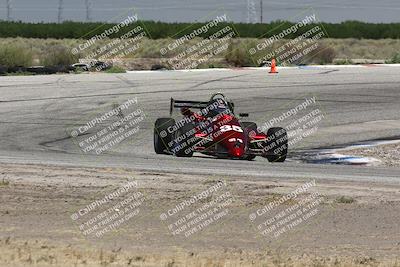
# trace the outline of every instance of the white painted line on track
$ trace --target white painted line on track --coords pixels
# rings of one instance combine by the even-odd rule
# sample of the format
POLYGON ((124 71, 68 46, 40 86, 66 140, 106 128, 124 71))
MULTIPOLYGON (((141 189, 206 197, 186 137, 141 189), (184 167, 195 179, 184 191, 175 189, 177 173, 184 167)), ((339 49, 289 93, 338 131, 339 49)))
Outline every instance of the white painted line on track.
MULTIPOLYGON (((136 74, 161 73, 176 72, 204 72, 227 71, 232 71, 251 70, 266 71, 270 69, 269 67, 244 67, 242 68, 215 68, 201 69, 167 70, 142 70, 128 71, 125 73, 136 74)), ((278 70, 295 69, 306 69, 304 70, 311 69, 309 70, 318 69, 330 69, 351 68, 355 68, 378 67, 400 67, 400 64, 359 64, 355 65, 314 65, 286 67, 279 67, 278 65, 278 70)))

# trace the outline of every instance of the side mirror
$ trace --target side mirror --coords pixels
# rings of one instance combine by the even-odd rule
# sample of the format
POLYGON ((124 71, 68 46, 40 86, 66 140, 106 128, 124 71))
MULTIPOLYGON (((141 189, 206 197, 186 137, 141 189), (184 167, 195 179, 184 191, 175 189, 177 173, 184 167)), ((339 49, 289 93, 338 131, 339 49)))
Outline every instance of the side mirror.
POLYGON ((239 113, 239 117, 249 117, 249 114, 247 113, 239 113))

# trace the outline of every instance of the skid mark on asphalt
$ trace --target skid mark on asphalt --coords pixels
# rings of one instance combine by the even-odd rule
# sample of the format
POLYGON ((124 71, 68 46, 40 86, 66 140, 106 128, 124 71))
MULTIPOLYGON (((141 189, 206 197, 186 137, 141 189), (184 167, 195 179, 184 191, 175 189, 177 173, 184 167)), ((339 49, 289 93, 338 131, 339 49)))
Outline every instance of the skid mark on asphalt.
MULTIPOLYGON (((39 145, 47 147, 49 147, 49 145, 55 143, 63 141, 70 139, 72 139, 72 138, 69 134, 68 136, 56 139, 50 141, 46 141, 39 143, 39 145)), ((80 134, 77 136, 84 136, 92 133, 83 133, 85 134, 80 134)))
MULTIPOLYGON (((104 97, 119 96, 130 95, 147 95, 163 93, 171 93, 192 92, 190 91, 197 92, 198 90, 207 91, 212 91, 210 92, 221 90, 221 87, 218 87, 199 89, 197 87, 204 83, 200 83, 200 84, 194 87, 189 88, 184 88, 176 90, 160 90, 148 92, 149 91, 139 92, 113 93, 104 94, 82 95, 70 96, 50 97, 38 98, 22 99, 0 100, 0 103, 11 103, 20 102, 41 101, 50 100, 73 99, 87 98, 104 97)), ((398 82, 389 83, 391 82, 379 83, 355 82, 353 83, 338 83, 316 84, 302 84, 280 85, 274 85, 273 88, 275 89, 282 88, 305 87, 314 87, 337 86, 343 86, 366 85, 370 86, 373 85, 386 85, 391 84, 398 85, 398 82)), ((343 102, 366 103, 388 103, 386 102, 370 102, 348 101, 344 101, 320 100, 318 101, 337 102, 343 102)), ((246 90, 259 89, 265 89, 267 86, 246 86, 246 90)), ((230 87, 225 90, 243 90, 243 87, 230 87)), ((227 79, 241 76, 239 75, 235 76, 229 77, 225 77, 222 79, 227 79)), ((121 89, 126 89, 126 87, 121 87, 117 88, 113 88, 114 90, 121 89)), ((216 82, 218 79, 210 81, 211 82, 216 82)), ((280 99, 285 99, 283 98, 277 98, 280 99)))
POLYGON ((330 73, 340 71, 337 69, 333 69, 335 70, 329 70, 324 72, 318 73, 321 74, 329 74, 330 73))
MULTIPOLYGON (((103 97, 117 96, 132 95, 144 95, 164 93, 178 93, 194 91, 198 91, 200 89, 182 89, 180 90, 163 90, 148 92, 122 93, 106 94, 86 95, 70 96, 56 97, 38 98, 24 99, 4 100, 0 100, 0 103, 9 103, 21 102, 42 101, 49 100, 72 99, 88 98, 103 97)), ((334 102, 342 102, 365 103, 389 103, 391 102, 375 101, 360 101, 328 100, 324 100, 320 99, 317 101, 334 102)), ((211 88, 201 89, 203 91, 214 91, 222 89, 219 87, 217 88, 211 88)), ((231 88, 225 88, 228 90, 243 90, 243 87, 233 87, 231 88)), ((246 89, 265 89, 265 86, 257 87, 246 87, 246 89)), ((272 97, 268 99, 279 99, 283 100, 286 99, 290 100, 292 98, 274 98, 272 97)), ((280 88, 285 87, 289 88, 294 86, 275 86, 275 88, 280 87, 280 88)), ((319 84, 314 86, 320 86, 319 84)))
POLYGON ((199 83, 195 85, 190 87, 192 89, 199 87, 203 85, 204 85, 216 82, 228 80, 234 78, 236 78, 244 76, 248 76, 248 74, 240 74, 242 75, 237 75, 225 77, 220 78, 216 79, 214 79, 199 83))

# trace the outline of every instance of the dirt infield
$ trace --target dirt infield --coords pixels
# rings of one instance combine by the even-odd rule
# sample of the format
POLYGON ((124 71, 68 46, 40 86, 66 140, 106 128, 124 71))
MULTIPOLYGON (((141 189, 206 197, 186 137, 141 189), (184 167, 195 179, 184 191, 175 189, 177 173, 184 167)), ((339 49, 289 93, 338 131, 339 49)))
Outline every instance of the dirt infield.
MULTIPOLYGON (((141 172, 116 168, 83 168, 59 166, 0 164, 0 197, 0 266, 399 266, 400 244, 400 186, 396 184, 380 184, 371 182, 315 181, 315 186, 284 203, 284 207, 292 207, 314 193, 318 193, 323 199, 319 206, 316 215, 275 238, 263 236, 249 219, 250 215, 305 184, 310 183, 309 179, 293 180, 185 175, 169 173, 141 172), (225 183, 225 189, 234 199, 228 206, 229 214, 225 217, 189 236, 173 235, 167 223, 161 219, 160 215, 221 181, 225 183), (76 212, 133 181, 137 184, 134 190, 145 196, 137 216, 99 237, 83 233, 80 225, 72 218, 76 212)), ((208 197, 192 205, 198 207, 207 201, 208 197)))

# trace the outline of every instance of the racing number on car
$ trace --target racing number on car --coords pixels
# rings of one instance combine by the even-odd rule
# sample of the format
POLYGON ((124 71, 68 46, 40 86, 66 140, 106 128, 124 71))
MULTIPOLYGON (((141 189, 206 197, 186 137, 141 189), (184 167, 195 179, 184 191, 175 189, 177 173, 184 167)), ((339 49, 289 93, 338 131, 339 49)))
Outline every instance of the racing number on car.
POLYGON ((223 132, 231 131, 231 130, 239 132, 243 132, 242 128, 240 126, 234 125, 224 125, 220 127, 220 131, 223 132))

